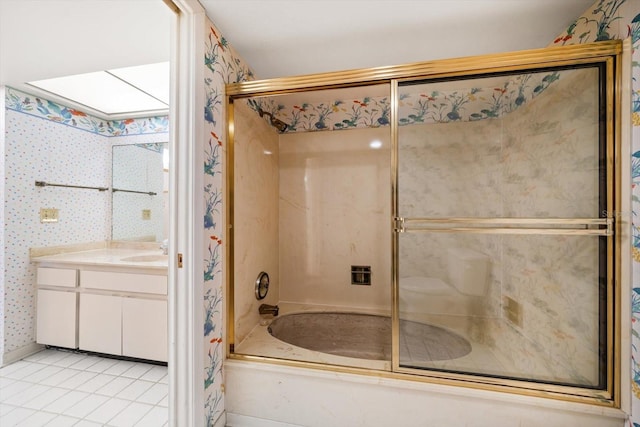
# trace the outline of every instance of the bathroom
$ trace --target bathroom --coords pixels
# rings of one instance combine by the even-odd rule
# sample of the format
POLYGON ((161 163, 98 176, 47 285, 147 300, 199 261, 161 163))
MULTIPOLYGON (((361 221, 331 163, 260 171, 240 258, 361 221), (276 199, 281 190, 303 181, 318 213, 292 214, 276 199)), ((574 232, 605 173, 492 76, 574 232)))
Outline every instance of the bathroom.
MULTIPOLYGON (((225 387, 227 393, 227 402, 220 407, 226 407, 231 413, 235 409, 237 409, 237 405, 240 400, 234 390, 238 390, 238 383, 234 381, 238 370, 241 369, 235 361, 231 360, 228 362, 225 361, 227 368, 228 381, 225 387)), ((206 230, 203 234, 204 246, 204 251, 206 254, 207 246, 211 247, 211 242, 210 235, 215 233, 218 238, 218 241, 226 241, 226 235, 218 229, 212 233, 210 230, 206 230)), ((482 394, 480 393, 474 396, 480 399, 467 399, 465 406, 467 409, 472 410, 477 402, 487 397, 487 394, 482 394)), ((318 386, 314 389, 323 396, 330 396, 331 394, 327 390, 322 388, 322 382, 319 378, 314 385, 318 386)), ((474 394, 468 390, 469 389, 456 387, 451 393, 453 395, 463 395, 468 396, 474 394)), ((214 337, 206 336, 205 349, 204 356, 207 361, 207 352, 210 348, 208 342, 214 343, 213 342, 214 337)), ((205 140, 203 144, 206 153, 210 146, 207 144, 209 137, 209 131, 207 131, 205 140)), ((255 276, 260 269, 257 271, 252 271, 250 275, 252 285, 255 281, 255 276)), ((437 396, 430 400, 429 406, 435 405, 437 402, 437 396)), ((215 129, 217 135, 223 138, 224 132, 220 132, 220 129, 215 129)), ((374 272, 374 277, 379 276, 380 272, 377 268, 374 272)), ((371 265, 372 261, 366 260, 362 265, 371 265)), ((208 27, 204 39, 210 38, 208 27)), ((219 390, 222 384, 217 382, 215 387, 219 390)), ((273 281, 274 286, 278 283, 278 279, 273 281)), ((216 326, 222 324, 219 322, 213 322, 216 326)), ((269 297, 273 297, 273 288, 269 296, 269 297)), ((281 377, 285 378, 287 374, 283 373, 281 377)), ((301 393, 305 390, 301 389, 297 391, 301 393)), ((277 368, 271 368, 273 371, 277 370, 277 368)), ((439 390, 434 390, 435 392, 442 391, 441 389, 439 390)), ((273 303, 277 303, 277 301, 269 301, 273 303)), ((510 400, 505 398, 502 402, 503 404, 505 400, 510 400)), ((264 400, 264 396, 263 396, 260 401, 264 400)), ((265 367, 265 371, 270 368, 265 367)), ((340 405, 335 405, 337 409, 340 405)), ((508 409, 503 410, 508 413, 508 409)), ((361 417, 361 419, 366 419, 366 417, 361 417)), ((424 397, 424 392, 421 396, 424 397)), ((318 374, 317 377, 322 376, 318 374)), ((210 390, 215 388, 213 386, 210 390)), ((515 416, 517 414, 511 413, 515 416)), ((245 390, 246 386, 242 389, 245 390)), ((257 402, 257 400, 252 402, 257 402)))

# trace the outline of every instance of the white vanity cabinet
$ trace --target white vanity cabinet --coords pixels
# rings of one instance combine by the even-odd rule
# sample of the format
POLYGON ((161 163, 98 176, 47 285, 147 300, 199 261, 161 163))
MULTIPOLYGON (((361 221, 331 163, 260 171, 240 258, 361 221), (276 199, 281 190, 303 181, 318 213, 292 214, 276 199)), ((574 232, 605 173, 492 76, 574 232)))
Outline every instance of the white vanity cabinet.
POLYGON ((167 264, 126 261, 133 258, 130 251, 121 254, 116 251, 107 249, 102 251, 92 251, 36 257, 32 259, 37 264, 37 342, 42 344, 165 362, 168 358, 167 264))
POLYGON ((80 273, 80 287, 83 291, 80 296, 79 311, 79 349, 152 360, 167 361, 168 330, 167 323, 167 276, 160 275, 83 270, 80 273))
POLYGON ((76 290, 77 280, 77 273, 75 269, 42 268, 37 268, 37 282, 38 286, 37 297, 37 316, 36 341, 41 344, 73 348, 77 348, 77 335, 76 331, 77 317, 77 294, 76 290))

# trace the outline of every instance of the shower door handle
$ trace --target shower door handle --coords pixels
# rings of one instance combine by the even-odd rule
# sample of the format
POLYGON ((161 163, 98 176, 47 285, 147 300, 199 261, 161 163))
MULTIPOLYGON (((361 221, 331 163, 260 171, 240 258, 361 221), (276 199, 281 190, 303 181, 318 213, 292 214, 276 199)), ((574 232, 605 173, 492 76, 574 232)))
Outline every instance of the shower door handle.
POLYGON ((398 233, 413 232, 441 232, 454 233, 458 232, 488 234, 540 234, 608 236, 613 235, 614 218, 483 218, 413 218, 395 217, 394 222, 394 232, 398 233))

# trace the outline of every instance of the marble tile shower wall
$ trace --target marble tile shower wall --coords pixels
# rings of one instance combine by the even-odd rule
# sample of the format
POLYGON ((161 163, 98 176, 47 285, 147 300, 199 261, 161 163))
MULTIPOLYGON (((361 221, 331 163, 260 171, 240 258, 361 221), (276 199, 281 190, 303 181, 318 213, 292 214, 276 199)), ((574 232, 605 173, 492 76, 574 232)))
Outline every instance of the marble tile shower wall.
MULTIPOLYGON (((500 169, 494 166, 500 163, 501 148, 502 118, 472 122, 458 122, 404 126, 399 128, 399 210, 403 217, 496 217, 502 214, 500 169), (468 190, 472 181, 473 192, 468 190)), ((449 284, 447 248, 465 248, 486 254, 491 260, 487 298, 486 304, 476 312, 477 319, 498 316, 501 303, 502 272, 501 267, 501 238, 490 235, 451 235, 431 233, 418 235, 401 235, 400 252, 400 270, 403 277, 417 276, 438 278, 449 284)), ((482 341, 487 339, 486 332, 470 324, 468 328, 474 339, 482 341)))
POLYGON ((234 112, 235 125, 234 144, 235 167, 234 222, 234 247, 236 264, 234 274, 234 289, 235 341, 236 345, 240 343, 260 320, 258 308, 261 303, 277 305, 280 301, 279 248, 279 159, 278 136, 274 129, 265 122, 242 102, 236 102, 234 112), (268 293, 265 299, 258 301, 255 296, 255 280, 261 270, 269 273, 270 281, 268 293))
POLYGON ((280 135, 280 301, 337 306, 347 309, 375 310, 390 313, 390 251, 391 243, 389 230, 390 204, 389 182, 390 176, 389 156, 390 148, 388 128, 347 130, 338 132, 295 133, 280 135), (351 265, 369 265, 372 272, 372 286, 351 286, 351 265), (370 148, 372 140, 383 143, 379 149, 370 148))
MULTIPOLYGON (((399 129, 399 200, 401 217, 591 217, 598 216, 597 148, 583 142, 597 139, 597 112, 593 106, 597 93, 595 87, 588 85, 598 76, 586 76, 593 71, 584 70, 567 73, 544 93, 521 108, 497 119, 469 122, 404 126, 399 129)), ((401 276, 436 277, 448 282, 446 251, 442 248, 461 247, 487 254, 491 259, 490 286, 486 304, 474 313, 485 327, 468 326, 473 338, 492 345, 505 366, 514 373, 529 372, 535 377, 592 384, 597 381, 597 312, 598 308, 597 273, 592 266, 597 265, 597 242, 596 238, 538 237, 482 235, 462 236, 433 233, 426 237, 400 236, 401 276), (523 326, 505 325, 500 311, 504 294, 523 304, 524 320, 523 326), (578 301, 582 310, 574 310, 578 301)))
MULTIPOLYGON (((600 216, 598 205, 598 174, 599 154, 596 146, 586 142, 598 140, 598 87, 593 84, 598 78, 596 70, 576 70, 563 77, 541 96, 504 119, 504 149, 502 160, 504 213, 506 217, 532 216, 594 218, 600 216)), ((523 325, 517 332, 543 351, 540 355, 554 376, 582 383, 597 384, 598 342, 598 239, 594 237, 544 236, 506 236, 503 240, 503 294, 523 303, 523 325)), ((504 354, 517 364, 524 359, 522 349, 532 346, 520 343, 504 354)))
POLYGON ((168 117, 133 119, 108 122, 53 102, 6 87, 3 114, 5 120, 4 175, 4 220, 2 228, 4 233, 4 285, 2 291, 4 299, 4 338, 1 344, 0 353, 4 355, 35 342, 35 271, 29 262, 29 248, 33 247, 103 241, 110 238, 111 222, 111 193, 92 190, 50 187, 35 187, 34 181, 39 180, 55 183, 107 187, 111 186, 111 146, 114 141, 121 143, 154 142, 159 138, 167 140, 168 117), (39 208, 59 208, 59 223, 42 224, 39 220, 39 208), (128 135, 117 139, 113 135, 128 135))

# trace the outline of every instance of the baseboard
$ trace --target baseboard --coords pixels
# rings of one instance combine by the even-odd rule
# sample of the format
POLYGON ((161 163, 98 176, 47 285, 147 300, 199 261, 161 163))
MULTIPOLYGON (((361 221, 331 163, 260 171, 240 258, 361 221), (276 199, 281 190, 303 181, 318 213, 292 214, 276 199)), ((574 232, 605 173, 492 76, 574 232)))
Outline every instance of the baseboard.
MULTIPOLYGON (((292 424, 269 420, 261 418, 229 413, 226 413, 226 426, 231 427, 303 427, 296 424, 292 424)), ((218 427, 217 425, 214 427, 218 427)))
POLYGON ((3 354, 2 357, 1 367, 3 367, 36 353, 44 349, 45 347, 44 345, 35 343, 30 343, 30 344, 3 354))

